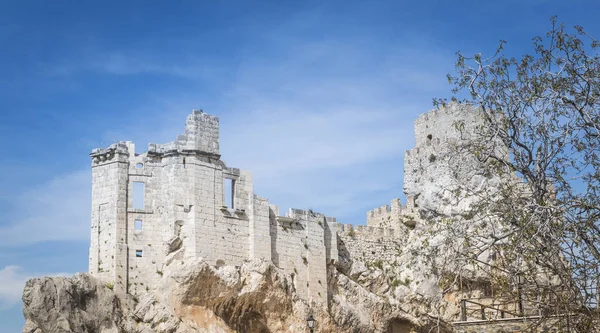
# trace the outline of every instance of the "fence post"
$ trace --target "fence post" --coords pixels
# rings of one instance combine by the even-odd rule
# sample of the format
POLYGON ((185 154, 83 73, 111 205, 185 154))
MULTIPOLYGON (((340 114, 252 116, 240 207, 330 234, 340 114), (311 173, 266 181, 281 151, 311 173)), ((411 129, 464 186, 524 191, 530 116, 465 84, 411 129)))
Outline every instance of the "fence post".
POLYGON ((462 299, 464 300, 461 300, 461 321, 467 321, 466 304, 466 300, 462 299))
POLYGON ((600 283, 599 276, 600 278, 599 271, 599 266, 596 266, 596 284, 595 289, 596 299, 596 303, 595 305, 597 310, 600 306, 600 283))
POLYGON ((521 317, 524 317, 524 310, 522 294, 522 282, 523 284, 522 278, 520 274, 518 274, 517 277, 517 283, 518 303, 518 312, 521 317))
POLYGON ((485 308, 482 304, 481 306, 481 314, 482 320, 485 320, 486 319, 485 312, 485 308))

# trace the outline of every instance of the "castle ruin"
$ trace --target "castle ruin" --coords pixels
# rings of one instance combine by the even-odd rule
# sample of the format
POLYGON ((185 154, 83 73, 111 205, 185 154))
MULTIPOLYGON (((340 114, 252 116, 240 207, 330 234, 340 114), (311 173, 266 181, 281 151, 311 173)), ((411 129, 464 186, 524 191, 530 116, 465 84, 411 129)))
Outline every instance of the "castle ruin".
POLYGON ((405 154, 404 191, 408 202, 403 206, 398 198, 390 204, 367 212, 367 226, 342 225, 333 218, 308 210, 292 209, 281 215, 277 206, 254 193, 251 172, 227 166, 219 153, 219 118, 195 110, 187 117, 184 132, 175 141, 165 144, 149 144, 147 153, 136 154, 133 142, 121 142, 92 151, 92 203, 89 272, 113 285, 116 292, 136 295, 156 288, 164 266, 174 259, 202 259, 214 265, 239 265, 247 260, 268 260, 292 276, 297 293, 306 300, 323 304, 328 300, 327 267, 346 256, 377 260, 395 257, 398 243, 419 222, 419 206, 428 205, 422 192, 439 177, 439 169, 428 170, 435 161, 435 156, 449 144, 456 144, 462 139, 455 128, 456 120, 471 122, 463 106, 454 105, 446 109, 430 111, 415 120, 416 147, 405 154))

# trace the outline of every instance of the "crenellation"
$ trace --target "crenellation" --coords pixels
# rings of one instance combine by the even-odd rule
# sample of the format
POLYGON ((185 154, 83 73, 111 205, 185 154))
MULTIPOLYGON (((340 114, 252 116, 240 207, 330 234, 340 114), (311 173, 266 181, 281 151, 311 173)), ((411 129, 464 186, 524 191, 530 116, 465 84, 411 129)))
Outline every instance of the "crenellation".
POLYGON ((414 216, 416 213, 412 206, 412 200, 408 200, 406 205, 402 205, 400 199, 396 198, 391 200, 390 205, 387 205, 379 207, 367 212, 367 225, 369 226, 396 229, 402 229, 401 225, 403 224, 407 216, 414 216))

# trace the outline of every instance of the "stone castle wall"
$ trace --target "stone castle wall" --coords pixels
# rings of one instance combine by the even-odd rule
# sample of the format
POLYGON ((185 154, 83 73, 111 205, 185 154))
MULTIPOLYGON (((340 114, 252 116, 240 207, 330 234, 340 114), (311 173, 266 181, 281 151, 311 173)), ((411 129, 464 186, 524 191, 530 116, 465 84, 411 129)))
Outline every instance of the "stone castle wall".
POLYGON ((351 260, 357 259, 368 264, 373 264, 378 262, 392 264, 396 262, 402 250, 403 241, 406 237, 407 231, 405 227, 401 227, 398 229, 393 229, 385 227, 359 226, 354 226, 350 224, 344 224, 338 233, 338 247, 344 247, 338 251, 345 251, 351 260))
POLYGON ((443 110, 433 110, 418 117, 414 123, 416 147, 410 150, 406 151, 404 161, 404 191, 407 198, 411 197, 415 206, 432 204, 423 201, 424 198, 430 198, 429 192, 439 190, 431 184, 447 182, 447 177, 454 178, 459 177, 450 177, 455 170, 451 170, 447 158, 455 153, 455 149, 463 142, 468 141, 467 133, 473 133, 478 122, 473 109, 466 105, 452 104, 443 110))
POLYGON ((92 198, 92 240, 90 250, 90 272, 113 284, 116 291, 137 294, 156 288, 165 263, 175 255, 179 258, 201 258, 214 265, 240 265, 247 259, 262 259, 272 261, 279 267, 294 275, 296 287, 302 296, 317 302, 327 302, 326 266, 332 254, 337 256, 337 250, 331 248, 338 240, 327 227, 328 219, 319 214, 298 210, 290 210, 286 216, 280 216, 265 199, 254 194, 251 173, 227 166, 220 158, 218 147, 218 118, 194 110, 186 121, 185 132, 174 141, 166 144, 150 144, 148 152, 135 155, 135 148, 132 142, 121 142, 105 149, 97 149, 92 152, 93 193, 92 198), (143 187, 143 191, 136 193, 137 186, 143 187))
POLYGON ((127 278, 127 266, 126 262, 127 250, 127 222, 126 218, 127 202, 127 192, 128 180, 127 176, 128 164, 128 154, 127 146, 123 144, 114 144, 108 148, 94 150, 91 155, 93 163, 101 167, 92 168, 92 193, 93 201, 91 219, 91 235, 89 265, 89 270, 102 278, 113 282, 117 290, 122 291, 126 290, 127 278))
POLYGON ((393 199, 390 205, 387 205, 375 208, 375 209, 367 212, 367 225, 375 227, 384 227, 393 228, 396 224, 401 213, 402 206, 400 200, 401 199, 393 199))
POLYGON ((414 197, 410 196, 407 200, 406 205, 402 205, 400 199, 396 198, 391 200, 390 205, 387 205, 379 207, 367 212, 366 217, 367 225, 371 227, 382 228, 389 228, 393 230, 400 230, 404 227, 408 227, 410 228, 414 227, 414 222, 418 217, 418 210, 414 205, 414 197))
MULTIPOLYGON (((394 198, 390 204, 367 212, 367 226, 344 225, 329 217, 310 211, 291 209, 281 216, 278 207, 254 193, 251 172, 226 166, 219 153, 219 119, 196 110, 186 120, 184 134, 168 144, 149 144, 147 152, 138 155, 132 142, 120 142, 109 147, 92 151, 92 211, 89 271, 114 286, 116 291, 135 294, 155 289, 165 264, 174 258, 200 258, 214 265, 240 265, 247 259, 271 261, 293 277, 295 287, 301 297, 320 303, 327 302, 327 265, 338 262, 343 254, 368 262, 384 261, 392 263, 399 253, 402 241, 418 221, 422 195, 433 180, 435 172, 448 173, 449 169, 431 169, 431 155, 449 155, 454 144, 462 139, 456 125, 469 119, 465 107, 454 105, 445 110, 428 112, 415 121, 417 147, 406 153, 404 191, 407 198, 406 206, 394 198), (135 193, 138 186, 143 186, 143 192, 135 193)), ((457 126, 473 126, 468 120, 465 125, 457 126)))

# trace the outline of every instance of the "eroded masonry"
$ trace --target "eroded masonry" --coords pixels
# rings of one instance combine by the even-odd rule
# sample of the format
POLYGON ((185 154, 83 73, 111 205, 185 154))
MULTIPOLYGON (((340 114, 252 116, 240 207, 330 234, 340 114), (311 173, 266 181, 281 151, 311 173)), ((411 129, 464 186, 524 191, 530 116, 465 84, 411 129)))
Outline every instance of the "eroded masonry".
POLYGON ((334 218, 310 211, 291 209, 282 214, 277 206, 254 193, 251 173, 225 164, 219 152, 219 118, 194 110, 186 120, 184 134, 168 144, 149 144, 147 152, 136 155, 133 142, 119 142, 107 148, 95 149, 91 152, 93 183, 89 272, 114 285, 114 291, 136 295, 156 288, 164 266, 174 259, 200 258, 214 265, 239 265, 246 260, 266 259, 292 276, 297 293, 305 299, 319 303, 327 303, 327 266, 346 256, 361 256, 363 260, 396 257, 397 240, 408 233, 419 221, 416 207, 420 204, 422 186, 431 177, 421 165, 431 164, 435 151, 446 142, 459 139, 453 124, 464 116, 459 108, 442 111, 432 111, 421 116, 415 123, 416 147, 405 154, 405 189, 407 204, 403 205, 395 198, 389 206, 383 206, 367 213, 367 226, 342 225, 334 218), (343 242, 349 236, 353 240, 343 242))

